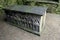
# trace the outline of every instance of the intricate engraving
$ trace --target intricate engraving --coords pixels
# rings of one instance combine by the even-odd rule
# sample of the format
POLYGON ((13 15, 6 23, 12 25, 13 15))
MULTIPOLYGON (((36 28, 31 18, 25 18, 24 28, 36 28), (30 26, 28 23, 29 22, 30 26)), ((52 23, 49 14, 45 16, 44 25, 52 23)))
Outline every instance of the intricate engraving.
POLYGON ((31 30, 39 32, 40 20, 40 16, 32 14, 30 14, 18 13, 15 14, 13 13, 9 14, 7 14, 7 19, 8 21, 17 25, 21 27, 27 28, 31 30))

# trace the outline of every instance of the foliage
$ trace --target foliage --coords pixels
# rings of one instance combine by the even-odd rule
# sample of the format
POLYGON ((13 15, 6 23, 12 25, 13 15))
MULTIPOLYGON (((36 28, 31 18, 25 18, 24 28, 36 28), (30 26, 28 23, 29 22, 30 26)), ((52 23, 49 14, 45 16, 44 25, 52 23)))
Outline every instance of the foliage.
POLYGON ((17 4, 19 5, 23 5, 23 1, 21 0, 17 0, 17 4))
POLYGON ((57 6, 58 5, 52 4, 47 4, 41 3, 39 4, 35 4, 38 6, 48 7, 47 12, 51 13, 55 13, 57 6), (51 7, 51 5, 52 5, 52 6, 51 7))
MULTIPOLYGON (((57 5, 54 5, 54 4, 45 4, 45 3, 38 3, 38 2, 35 3, 35 2, 27 2, 26 0, 0 0, 0 8, 6 7, 5 6, 11 6, 11 5, 15 5, 18 4, 19 5, 43 6, 43 7, 48 7, 48 9, 47 12, 50 12, 50 13, 59 13, 60 9, 59 7, 57 8, 57 5), (56 8, 57 8, 57 9, 56 8)), ((1 10, 1 9, 0 10, 1 10)))
POLYGON ((4 14, 4 11, 2 9, 3 7, 13 5, 17 4, 16 0, 0 0, 0 16, 4 14))
POLYGON ((56 8, 56 13, 59 14, 60 14, 60 3, 57 9, 56 8))

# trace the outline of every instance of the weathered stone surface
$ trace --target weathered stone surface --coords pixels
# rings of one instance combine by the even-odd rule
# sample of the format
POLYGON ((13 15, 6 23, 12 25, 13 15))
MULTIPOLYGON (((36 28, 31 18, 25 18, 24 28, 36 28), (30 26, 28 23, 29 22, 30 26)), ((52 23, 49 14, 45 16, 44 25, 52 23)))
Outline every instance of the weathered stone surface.
POLYGON ((60 40, 60 15, 54 14, 47 14, 46 23, 45 29, 44 30, 41 35, 42 36, 39 36, 29 33, 18 28, 14 26, 12 26, 3 21, 0 21, 0 40, 60 40))
POLYGON ((10 6, 3 9, 7 10, 11 10, 15 11, 28 13, 32 14, 43 15, 44 15, 47 9, 47 7, 42 7, 38 6, 40 7, 36 6, 32 6, 22 5, 12 5, 14 6, 10 6))

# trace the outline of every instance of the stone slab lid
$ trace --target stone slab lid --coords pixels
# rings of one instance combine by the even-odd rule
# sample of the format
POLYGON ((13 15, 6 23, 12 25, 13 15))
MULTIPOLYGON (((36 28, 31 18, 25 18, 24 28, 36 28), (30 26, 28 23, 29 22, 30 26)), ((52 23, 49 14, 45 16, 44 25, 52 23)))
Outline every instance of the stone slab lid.
POLYGON ((22 5, 12 5, 14 6, 5 7, 4 10, 10 10, 15 11, 28 13, 40 15, 44 15, 47 9, 47 7, 36 6, 32 6, 22 5))

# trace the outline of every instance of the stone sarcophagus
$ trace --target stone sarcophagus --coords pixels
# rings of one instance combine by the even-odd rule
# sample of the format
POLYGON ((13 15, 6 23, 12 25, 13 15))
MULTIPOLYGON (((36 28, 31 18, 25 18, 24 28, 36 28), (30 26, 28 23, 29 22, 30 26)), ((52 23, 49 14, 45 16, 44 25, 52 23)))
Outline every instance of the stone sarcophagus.
POLYGON ((9 23, 22 29, 35 34, 40 35, 41 32, 44 27, 45 23, 46 13, 47 8, 45 7, 32 6, 22 5, 13 5, 15 6, 6 7, 2 10, 4 10, 6 15, 5 20, 9 23))

